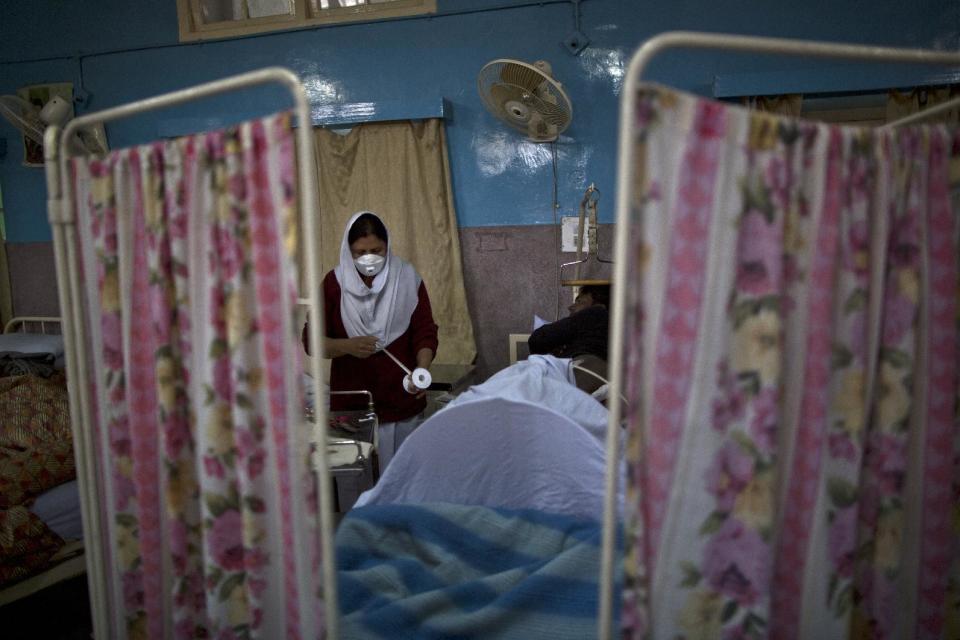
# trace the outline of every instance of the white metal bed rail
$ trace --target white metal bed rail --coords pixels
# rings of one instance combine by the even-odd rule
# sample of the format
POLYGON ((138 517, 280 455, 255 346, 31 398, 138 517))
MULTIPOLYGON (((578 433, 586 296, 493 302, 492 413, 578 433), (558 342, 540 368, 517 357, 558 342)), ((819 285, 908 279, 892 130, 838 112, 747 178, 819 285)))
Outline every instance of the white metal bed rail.
POLYGON ((62 318, 55 316, 16 316, 7 322, 3 329, 4 334, 12 333, 16 331, 28 333, 30 328, 34 325, 39 325, 41 334, 47 334, 47 324, 57 324, 59 329, 62 322, 62 318))

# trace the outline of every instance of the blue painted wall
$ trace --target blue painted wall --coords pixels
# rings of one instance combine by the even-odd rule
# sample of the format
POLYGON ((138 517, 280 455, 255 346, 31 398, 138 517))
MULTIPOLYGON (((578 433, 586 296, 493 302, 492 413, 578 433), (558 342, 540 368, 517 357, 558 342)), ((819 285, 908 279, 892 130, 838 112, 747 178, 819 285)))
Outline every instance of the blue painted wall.
MULTIPOLYGON (((573 215, 585 186, 594 181, 602 191, 601 221, 613 220, 617 101, 627 58, 647 37, 666 30, 687 29, 945 49, 960 48, 960 3, 956 0, 903 0, 775 2, 767 0, 674 0, 666 3, 629 0, 583 0, 581 28, 593 42, 580 56, 571 56, 560 43, 573 28, 572 4, 560 1, 531 3, 520 0, 438 0, 439 16, 330 27, 201 44, 178 44, 175 0, 100 0, 96 2, 33 1, 5 3, 0 24, 0 93, 13 93, 19 86, 41 82, 81 80, 91 99, 81 110, 95 110, 267 65, 287 65, 303 77, 313 102, 321 106, 370 101, 411 102, 446 97, 453 107, 447 130, 456 204, 461 227, 553 223, 551 147, 529 143, 494 120, 482 107, 476 92, 476 74, 492 58, 548 59, 574 102, 575 121, 557 144, 560 215, 573 215)), ((856 82, 856 77, 889 78, 893 84, 903 83, 904 71, 883 67, 865 68, 744 56, 674 52, 655 63, 652 76, 708 96, 718 75, 731 85, 739 78, 765 78, 764 91, 816 86, 818 78, 856 82)), ((0 163, 9 242, 48 241, 43 170, 22 167, 19 137, 2 122, 0 135, 8 139, 8 153, 0 163)), ((113 147, 154 139, 163 126, 178 119, 211 117, 238 120, 283 106, 280 93, 263 90, 139 118, 108 128, 113 147)))

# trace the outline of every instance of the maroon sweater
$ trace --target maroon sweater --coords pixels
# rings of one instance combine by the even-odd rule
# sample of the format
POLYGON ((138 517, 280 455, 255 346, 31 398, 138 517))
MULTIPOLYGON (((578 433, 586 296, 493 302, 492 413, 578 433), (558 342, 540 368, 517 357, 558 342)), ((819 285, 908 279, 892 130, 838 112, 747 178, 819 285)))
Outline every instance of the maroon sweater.
MULTIPOLYGON (((384 353, 379 352, 365 359, 344 355, 331 360, 330 391, 365 390, 372 392, 377 414, 381 422, 401 421, 416 415, 426 408, 426 398, 419 399, 403 390, 402 381, 406 373, 384 353)), ((438 328, 433 319, 431 306, 425 286, 421 281, 418 293, 418 303, 411 317, 407 330, 386 348, 412 371, 416 366, 416 353, 423 348, 429 348, 436 354, 438 343, 438 328)), ((341 316, 341 289, 334 272, 330 271, 323 280, 326 337, 340 339, 348 337, 341 316)), ((361 395, 331 396, 331 410, 366 409, 366 398, 361 395)), ((303 334, 304 345, 309 354, 307 326, 303 334)))

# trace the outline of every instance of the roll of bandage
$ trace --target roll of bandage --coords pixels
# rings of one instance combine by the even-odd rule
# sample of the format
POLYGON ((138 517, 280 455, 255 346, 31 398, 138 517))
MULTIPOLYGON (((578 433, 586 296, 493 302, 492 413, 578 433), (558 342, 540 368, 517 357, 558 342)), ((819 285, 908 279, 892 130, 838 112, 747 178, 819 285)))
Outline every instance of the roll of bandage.
POLYGON ((404 378, 404 389, 409 393, 418 393, 429 388, 432 382, 432 377, 429 371, 423 368, 415 368, 409 375, 404 378))

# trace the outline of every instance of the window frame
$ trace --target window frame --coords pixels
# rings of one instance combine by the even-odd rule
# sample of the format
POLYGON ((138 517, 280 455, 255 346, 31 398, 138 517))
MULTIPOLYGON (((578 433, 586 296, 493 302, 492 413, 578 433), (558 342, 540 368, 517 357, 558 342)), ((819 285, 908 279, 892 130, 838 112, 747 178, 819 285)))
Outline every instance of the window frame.
POLYGON ((436 0, 395 0, 391 2, 318 10, 319 1, 315 0, 292 0, 295 11, 291 14, 234 20, 206 24, 202 21, 200 0, 176 0, 180 42, 191 42, 224 39, 257 34, 301 29, 319 26, 369 20, 377 20, 436 13, 436 0))

